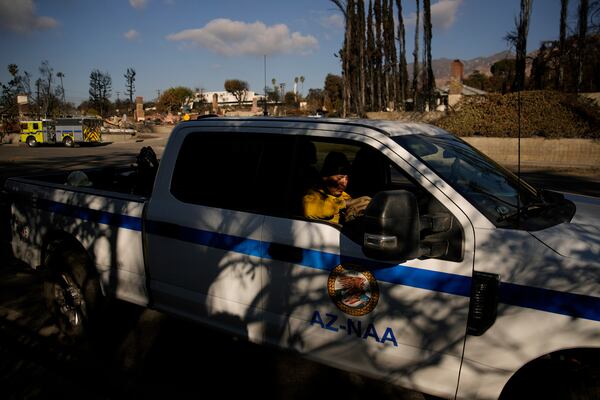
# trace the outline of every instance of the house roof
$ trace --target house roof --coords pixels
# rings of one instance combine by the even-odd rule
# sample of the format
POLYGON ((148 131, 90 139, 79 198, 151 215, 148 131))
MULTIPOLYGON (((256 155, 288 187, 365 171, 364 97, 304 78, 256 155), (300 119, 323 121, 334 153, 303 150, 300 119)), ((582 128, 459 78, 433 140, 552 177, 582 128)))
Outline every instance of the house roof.
MULTIPOLYGON (((487 92, 464 84, 462 84, 462 87, 461 94, 465 96, 479 95, 483 95, 487 94, 487 92)), ((449 92, 449 85, 445 85, 439 88, 439 90, 444 94, 448 94, 449 92)))

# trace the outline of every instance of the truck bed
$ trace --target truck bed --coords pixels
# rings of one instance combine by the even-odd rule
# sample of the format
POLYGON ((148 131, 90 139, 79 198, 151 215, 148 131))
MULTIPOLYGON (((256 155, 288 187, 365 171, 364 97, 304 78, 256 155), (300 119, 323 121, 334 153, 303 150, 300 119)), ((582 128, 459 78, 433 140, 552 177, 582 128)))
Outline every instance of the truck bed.
POLYGON ((8 178, 11 180, 24 182, 35 185, 50 186, 56 188, 62 188, 66 190, 91 192, 95 193, 104 192, 101 194, 113 197, 117 195, 122 198, 125 194, 128 199, 131 195, 133 200, 144 200, 150 196, 154 179, 154 175, 150 179, 141 176, 136 168, 132 166, 130 167, 107 167, 78 170, 86 175, 90 183, 89 185, 78 185, 69 177, 74 171, 69 171, 16 178, 8 178))
POLYGON ((101 168, 84 170, 92 184, 88 186, 75 186, 67 184, 69 172, 6 179, 5 188, 11 201, 11 212, 12 250, 15 257, 34 268, 43 264, 43 253, 48 243, 58 237, 69 237, 81 244, 98 273, 103 293, 140 305, 148 305, 143 249, 143 211, 148 198, 142 192, 136 169, 131 168, 101 168))

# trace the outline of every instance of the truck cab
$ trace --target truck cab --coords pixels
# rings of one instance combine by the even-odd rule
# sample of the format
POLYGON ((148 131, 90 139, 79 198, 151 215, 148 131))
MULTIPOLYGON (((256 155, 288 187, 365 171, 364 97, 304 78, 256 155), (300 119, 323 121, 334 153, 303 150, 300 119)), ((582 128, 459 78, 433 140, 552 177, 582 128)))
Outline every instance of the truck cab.
POLYGON ((56 141, 56 128, 55 121, 50 119, 41 119, 43 120, 23 121, 20 122, 20 141, 27 144, 30 147, 34 147, 41 143, 45 143, 54 144, 56 141))
POLYGON ((574 346, 599 347, 593 332, 599 328, 600 284, 585 277, 598 275, 598 228, 591 225, 600 216, 590 200, 578 198, 579 208, 568 197, 535 189, 452 134, 428 125, 375 121, 246 119, 234 120, 211 119, 180 124, 170 139, 147 210, 148 266, 155 305, 215 325, 222 325, 254 341, 275 344, 325 362, 444 397, 496 398, 513 373, 531 360, 574 346), (300 203, 331 152, 343 153, 351 164, 347 191, 352 197, 371 196, 371 203, 361 218, 345 225, 306 218, 300 203), (533 344, 532 337, 548 338, 533 344))

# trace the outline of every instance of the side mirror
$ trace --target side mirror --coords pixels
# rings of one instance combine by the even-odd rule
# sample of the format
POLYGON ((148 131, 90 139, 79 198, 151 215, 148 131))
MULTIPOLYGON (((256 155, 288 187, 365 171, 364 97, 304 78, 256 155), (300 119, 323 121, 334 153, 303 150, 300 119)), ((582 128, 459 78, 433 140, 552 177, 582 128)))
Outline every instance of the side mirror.
POLYGON ((420 233, 420 221, 417 200, 413 193, 403 190, 382 191, 375 195, 366 209, 364 216, 364 234, 363 251, 365 255, 373 259, 399 262, 419 257, 420 233))

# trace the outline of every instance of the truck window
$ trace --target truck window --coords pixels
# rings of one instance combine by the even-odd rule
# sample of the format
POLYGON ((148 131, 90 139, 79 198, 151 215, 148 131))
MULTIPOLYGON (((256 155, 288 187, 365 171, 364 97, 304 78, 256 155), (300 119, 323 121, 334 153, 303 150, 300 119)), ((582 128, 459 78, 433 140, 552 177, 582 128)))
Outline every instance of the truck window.
POLYGON ((39 123, 33 123, 32 125, 32 129, 35 130, 39 130, 40 128, 40 127, 39 123))
POLYGON ((171 192, 179 201, 228 209, 258 212, 262 214, 275 214, 286 208, 287 188, 289 181, 289 170, 292 158, 293 138, 274 135, 228 134, 229 133, 206 134, 189 134, 183 144, 172 176, 171 192))
MULTIPOLYGON (((298 144, 293 176, 295 184, 292 192, 296 206, 292 217, 305 219, 303 197, 311 188, 319 188, 322 177, 322 170, 325 158, 332 152, 343 153, 350 165, 348 171, 348 182, 345 191, 353 200, 364 196, 373 197, 379 192, 389 190, 407 190, 416 196, 421 218, 430 215, 447 215, 454 219, 450 211, 404 171, 399 168, 379 151, 366 145, 337 140, 300 137, 298 144)), ((422 225, 422 239, 429 238, 443 239, 449 241, 448 250, 444 255, 437 258, 454 261, 461 260, 463 251, 462 247, 463 237, 462 228, 458 222, 454 221, 450 230, 443 232, 433 232, 426 225, 422 225)), ((363 225, 360 216, 347 222, 342 215, 337 225, 348 238, 362 245, 363 237, 363 225)), ((326 220, 308 218, 323 223, 330 223, 326 220)))
POLYGON ((449 134, 436 136, 418 134, 394 137, 395 141, 418 158, 451 185, 486 216, 496 227, 535 230, 542 229, 569 220, 572 216, 573 209, 569 203, 551 196, 546 198, 534 188, 463 141, 449 134))

